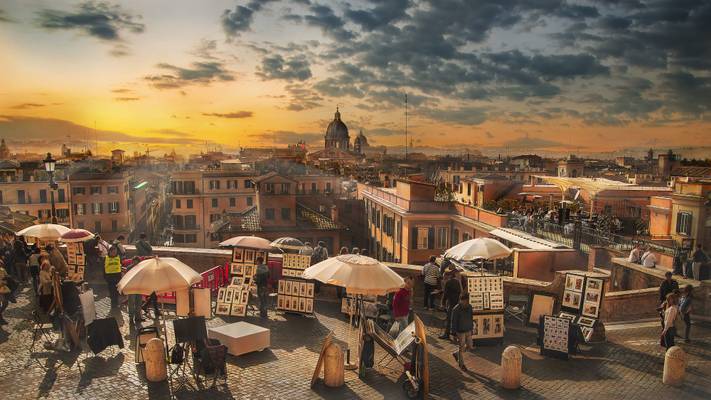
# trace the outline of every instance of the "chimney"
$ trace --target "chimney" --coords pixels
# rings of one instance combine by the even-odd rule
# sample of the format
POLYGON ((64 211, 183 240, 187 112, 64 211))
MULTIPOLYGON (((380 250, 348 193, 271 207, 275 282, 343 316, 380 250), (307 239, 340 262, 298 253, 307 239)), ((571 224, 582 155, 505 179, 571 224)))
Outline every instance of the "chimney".
POLYGON ((338 209, 336 205, 332 205, 334 206, 331 206, 331 218, 334 223, 338 223, 339 221, 339 216, 338 209))

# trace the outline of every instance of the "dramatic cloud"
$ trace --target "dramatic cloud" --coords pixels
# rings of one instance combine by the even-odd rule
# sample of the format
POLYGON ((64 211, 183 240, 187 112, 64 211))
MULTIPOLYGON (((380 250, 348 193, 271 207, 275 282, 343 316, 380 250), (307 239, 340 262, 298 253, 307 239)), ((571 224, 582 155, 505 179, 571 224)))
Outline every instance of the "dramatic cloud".
POLYGON ((11 107, 12 109, 21 110, 31 109, 44 107, 48 105, 47 104, 35 103, 22 103, 11 107))
POLYGON ((156 67, 166 72, 155 75, 149 75, 144 78, 150 85, 158 89, 176 89, 191 85, 208 85, 214 82, 223 81, 233 81, 234 77, 225 67, 222 62, 216 61, 199 61, 194 63, 188 68, 180 67, 165 63, 160 63, 156 67))
POLYGON ((313 5, 309 8, 311 13, 303 16, 303 21, 309 25, 315 27, 320 28, 325 35, 329 36, 338 41, 346 41, 352 39, 355 35, 350 31, 344 28, 345 22, 342 18, 336 15, 330 7, 322 5, 313 5))
POLYGON ((285 58, 278 54, 263 57, 261 64, 257 69, 257 75, 265 80, 280 79, 291 81, 293 80, 302 81, 309 79, 312 75, 309 62, 306 57, 299 55, 285 58))
POLYGON ((365 30, 371 30, 391 23, 405 16, 407 8, 410 4, 410 0, 370 0, 371 3, 375 4, 375 7, 369 10, 347 10, 346 17, 353 22, 359 25, 365 30))
POLYGON ((286 108, 291 111, 302 111, 312 109, 320 106, 323 99, 316 91, 311 89, 306 86, 299 84, 290 84, 286 85, 285 89, 289 95, 289 103, 286 108))
POLYGON ((127 31, 133 33, 142 33, 146 26, 139 21, 142 17, 125 11, 118 5, 114 5, 104 2, 97 2, 87 1, 78 4, 71 12, 49 9, 45 9, 38 12, 38 22, 41 27, 51 30, 72 30, 106 41, 118 41, 122 39, 122 32, 127 31))
POLYGON ((214 117, 232 119, 240 119, 249 118, 253 116, 253 111, 235 111, 237 112, 221 113, 202 113, 203 116, 207 116, 214 117))
POLYGON ((503 143, 500 147, 505 147, 515 149, 543 149, 554 148, 563 146, 563 144, 558 142, 541 138, 533 138, 526 135, 503 143))
POLYGON ((224 31, 228 38, 231 38, 237 36, 242 32, 249 31, 254 18, 254 14, 262 9, 265 4, 275 1, 276 0, 252 0, 246 6, 238 5, 232 10, 224 10, 220 20, 224 31))
POLYGON ((487 117, 486 109, 480 108, 470 108, 448 109, 437 110, 428 108, 420 111, 422 114, 427 117, 434 120, 456 124, 465 125, 478 125, 486 121, 487 117))

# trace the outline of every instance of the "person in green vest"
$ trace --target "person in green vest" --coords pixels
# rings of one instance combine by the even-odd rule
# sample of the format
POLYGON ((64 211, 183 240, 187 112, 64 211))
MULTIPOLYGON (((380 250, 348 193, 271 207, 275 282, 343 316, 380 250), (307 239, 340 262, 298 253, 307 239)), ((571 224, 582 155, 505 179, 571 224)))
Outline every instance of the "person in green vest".
POLYGON ((118 307, 118 296, 117 285, 121 278, 121 260, 118 254, 118 250, 115 246, 110 248, 107 255, 104 260, 104 277, 108 286, 109 296, 111 300, 111 307, 114 308, 118 307))

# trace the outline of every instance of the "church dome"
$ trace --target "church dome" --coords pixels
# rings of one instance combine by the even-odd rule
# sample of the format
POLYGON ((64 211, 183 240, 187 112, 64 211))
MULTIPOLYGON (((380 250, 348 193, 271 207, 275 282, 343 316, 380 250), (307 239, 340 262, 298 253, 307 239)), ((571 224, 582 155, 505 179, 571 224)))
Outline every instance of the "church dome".
POLYGON ((326 139, 329 140, 339 141, 344 140, 349 140, 350 138, 347 126, 342 122, 340 113, 337 108, 333 122, 332 120, 327 127, 326 134, 326 139))

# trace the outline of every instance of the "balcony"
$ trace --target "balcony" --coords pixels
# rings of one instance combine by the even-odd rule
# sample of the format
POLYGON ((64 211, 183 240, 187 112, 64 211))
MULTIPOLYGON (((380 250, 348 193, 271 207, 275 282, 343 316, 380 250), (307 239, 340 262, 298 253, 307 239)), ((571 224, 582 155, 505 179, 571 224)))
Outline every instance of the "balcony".
POLYGON ((445 202, 422 200, 409 200, 387 190, 380 188, 368 186, 364 186, 363 191, 364 194, 376 200, 383 200, 407 211, 414 212, 433 212, 450 213, 454 210, 451 202, 445 202))

